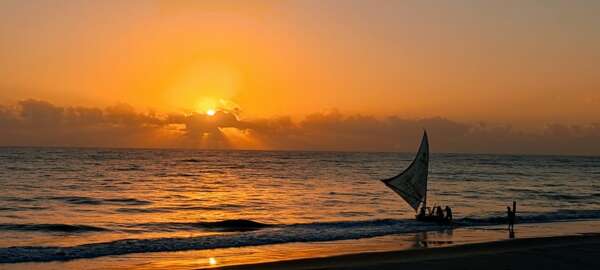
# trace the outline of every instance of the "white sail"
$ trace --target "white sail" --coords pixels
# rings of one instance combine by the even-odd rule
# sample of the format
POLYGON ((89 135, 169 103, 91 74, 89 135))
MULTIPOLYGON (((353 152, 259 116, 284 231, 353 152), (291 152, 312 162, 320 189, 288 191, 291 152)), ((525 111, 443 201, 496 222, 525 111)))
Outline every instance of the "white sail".
POLYGON ((429 152, 427 133, 424 132, 418 152, 415 158, 408 168, 398 175, 388 179, 382 180, 386 185, 398 194, 416 211, 418 208, 421 202, 425 203, 426 199, 428 170, 429 152))

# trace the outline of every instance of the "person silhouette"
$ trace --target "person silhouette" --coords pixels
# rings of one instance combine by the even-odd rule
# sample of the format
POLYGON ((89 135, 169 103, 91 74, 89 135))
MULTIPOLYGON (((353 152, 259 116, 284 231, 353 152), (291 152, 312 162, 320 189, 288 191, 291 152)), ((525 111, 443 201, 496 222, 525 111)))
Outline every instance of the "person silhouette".
POLYGON ((451 222, 453 218, 452 211, 450 207, 448 206, 446 206, 444 210, 445 210, 445 217, 446 221, 451 222))
POLYGON ((443 221, 444 217, 444 214, 442 209, 441 206, 437 206, 435 209, 435 214, 437 221, 443 221))
POLYGON ((426 216, 426 211, 425 207, 421 207, 419 214, 417 216, 417 220, 423 220, 426 216))
POLYGON ((516 201, 513 201, 513 205, 512 210, 510 206, 507 206, 507 215, 508 227, 509 231, 510 231, 514 230, 514 226, 516 219, 516 201))

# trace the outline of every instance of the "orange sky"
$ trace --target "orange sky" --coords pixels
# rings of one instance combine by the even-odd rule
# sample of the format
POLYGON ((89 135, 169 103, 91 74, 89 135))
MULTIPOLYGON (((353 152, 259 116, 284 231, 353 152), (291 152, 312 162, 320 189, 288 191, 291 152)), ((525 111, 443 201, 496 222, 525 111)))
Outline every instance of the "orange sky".
POLYGON ((312 113, 337 109, 346 114, 359 114, 380 117, 393 115, 409 119, 442 117, 468 123, 485 122, 513 125, 524 129, 542 127, 548 124, 587 124, 600 122, 600 33, 597 28, 600 23, 600 2, 592 1, 289 1, 178 1, 14 1, 0 1, 0 104, 12 104, 30 98, 48 101, 59 106, 104 107, 126 102, 141 111, 176 112, 205 111, 211 107, 236 108, 243 118, 288 116, 299 119, 312 113))

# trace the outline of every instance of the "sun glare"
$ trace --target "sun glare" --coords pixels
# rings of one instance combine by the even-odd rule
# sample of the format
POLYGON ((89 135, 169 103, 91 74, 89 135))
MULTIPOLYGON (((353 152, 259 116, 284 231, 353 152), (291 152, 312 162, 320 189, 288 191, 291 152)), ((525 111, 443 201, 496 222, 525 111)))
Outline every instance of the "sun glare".
POLYGON ((209 265, 216 265, 217 263, 217 262, 216 258, 212 257, 211 256, 208 260, 209 265))
POLYGON ((216 112, 214 109, 210 109, 206 111, 206 114, 209 116, 214 116, 216 112))

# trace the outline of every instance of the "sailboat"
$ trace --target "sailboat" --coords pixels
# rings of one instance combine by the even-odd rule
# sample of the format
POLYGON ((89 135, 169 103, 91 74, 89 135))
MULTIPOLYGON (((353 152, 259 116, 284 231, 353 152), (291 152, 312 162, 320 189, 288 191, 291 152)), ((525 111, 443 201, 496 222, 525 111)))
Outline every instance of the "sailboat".
POLYGON ((439 215, 433 215, 432 211, 428 211, 427 215, 424 210, 427 209, 427 182, 428 174, 429 150, 428 137, 426 131, 424 131, 419 149, 412 163, 401 173, 391 178, 381 180, 384 184, 395 192, 401 197, 417 212, 421 205, 421 212, 416 216, 417 220, 426 221, 447 222, 448 220, 439 215))

